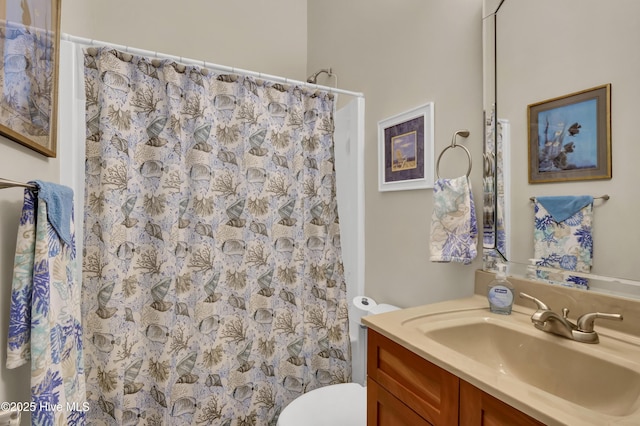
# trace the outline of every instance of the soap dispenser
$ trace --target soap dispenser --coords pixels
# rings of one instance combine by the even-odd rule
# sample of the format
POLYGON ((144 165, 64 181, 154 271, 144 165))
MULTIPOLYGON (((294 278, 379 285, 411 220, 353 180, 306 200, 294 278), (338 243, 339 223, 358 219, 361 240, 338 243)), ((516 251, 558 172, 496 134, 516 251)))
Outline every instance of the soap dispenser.
POLYGON ((497 265, 498 271, 494 280, 489 283, 488 288, 488 299, 490 307, 490 312, 498 314, 507 315, 511 314, 512 307, 514 299, 514 286, 506 279, 506 265, 502 263, 497 265))

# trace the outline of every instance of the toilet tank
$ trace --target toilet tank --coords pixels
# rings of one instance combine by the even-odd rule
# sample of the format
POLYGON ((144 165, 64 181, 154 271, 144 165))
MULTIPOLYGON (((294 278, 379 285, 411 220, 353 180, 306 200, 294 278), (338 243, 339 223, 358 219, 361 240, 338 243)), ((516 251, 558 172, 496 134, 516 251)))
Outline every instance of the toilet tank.
MULTIPOLYGON (((352 382, 366 386, 366 369, 367 347, 367 327, 360 322, 361 317, 357 317, 357 321, 352 321, 350 325, 351 329, 350 334, 352 354, 352 382)), ((388 304, 380 304, 371 308, 368 315, 375 315, 400 309, 399 307, 388 304)))

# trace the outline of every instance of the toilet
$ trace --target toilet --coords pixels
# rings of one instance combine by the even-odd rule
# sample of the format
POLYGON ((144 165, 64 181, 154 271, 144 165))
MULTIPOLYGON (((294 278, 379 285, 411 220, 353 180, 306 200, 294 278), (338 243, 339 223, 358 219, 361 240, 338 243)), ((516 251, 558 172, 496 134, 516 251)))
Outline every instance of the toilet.
MULTIPOLYGON (((352 327, 357 327, 358 333, 356 341, 352 343, 352 351, 353 377, 356 382, 331 385, 316 389, 304 394, 297 398, 284 408, 278 419, 277 426, 366 426, 366 328, 360 321, 361 316, 357 316, 352 321, 352 327)), ((380 304, 371 308, 367 314, 374 315, 399 309, 396 305, 380 304)))

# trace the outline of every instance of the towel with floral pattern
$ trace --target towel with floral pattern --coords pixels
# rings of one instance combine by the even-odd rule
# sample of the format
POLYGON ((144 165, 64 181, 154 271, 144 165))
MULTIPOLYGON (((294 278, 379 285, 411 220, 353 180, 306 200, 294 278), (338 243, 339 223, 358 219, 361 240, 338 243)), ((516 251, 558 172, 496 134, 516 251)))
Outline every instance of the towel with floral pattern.
POLYGON ((31 410, 32 425, 85 425, 84 402, 86 397, 83 356, 80 300, 80 287, 75 280, 76 256, 73 234, 73 213, 70 218, 71 244, 65 243, 48 220, 47 203, 43 197, 38 198, 31 190, 26 189, 18 233, 14 265, 11 300, 6 368, 15 368, 31 362, 31 401, 35 410, 31 410))
POLYGON ((434 262, 459 262, 465 264, 470 264, 477 254, 477 243, 478 231, 474 203, 470 183, 466 175, 452 179, 438 179, 434 186, 434 208, 432 216, 430 250, 430 260, 434 262))
MULTIPOLYGON (((534 204, 535 219, 534 226, 534 255, 538 265, 548 267, 587 273, 591 271, 593 250, 592 223, 593 198, 555 197, 540 197, 535 199, 534 204), (565 211, 554 213, 555 205, 569 206, 574 200, 578 201, 572 212, 565 211), (546 199, 549 199, 549 205, 544 204, 546 199)), ((588 289, 588 280, 582 277, 544 271, 538 271, 538 277, 565 286, 588 289)))

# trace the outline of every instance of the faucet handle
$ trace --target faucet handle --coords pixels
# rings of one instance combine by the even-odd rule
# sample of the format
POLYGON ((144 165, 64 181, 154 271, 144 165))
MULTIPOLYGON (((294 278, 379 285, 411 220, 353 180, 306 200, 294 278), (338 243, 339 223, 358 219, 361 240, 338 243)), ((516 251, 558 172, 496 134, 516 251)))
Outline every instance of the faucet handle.
POLYGON ((520 291, 519 297, 522 298, 530 300, 536 303, 538 309, 541 310, 548 310, 550 309, 545 303, 538 299, 525 293, 521 292, 520 291))
POLYGON ((617 314, 603 313, 596 312, 594 313, 587 313, 579 317, 577 321, 577 326, 579 331, 584 332, 594 332, 594 323, 596 319, 600 319, 623 320, 623 316, 621 314, 617 314))

